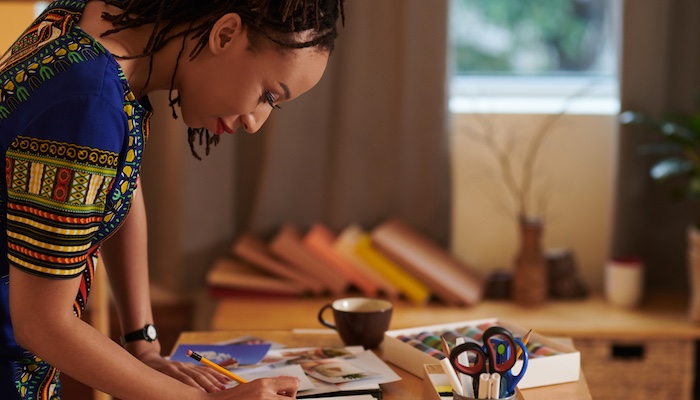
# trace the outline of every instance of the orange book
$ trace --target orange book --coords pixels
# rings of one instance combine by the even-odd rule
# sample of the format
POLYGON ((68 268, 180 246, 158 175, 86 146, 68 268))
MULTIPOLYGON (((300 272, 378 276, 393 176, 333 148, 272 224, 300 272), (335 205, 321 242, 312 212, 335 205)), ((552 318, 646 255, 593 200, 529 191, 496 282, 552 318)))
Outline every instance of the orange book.
POLYGON ((361 227, 355 224, 351 224, 339 233, 333 245, 333 247, 337 254, 357 270, 362 271, 367 278, 371 280, 376 287, 389 299, 397 299, 400 295, 399 289, 391 282, 376 271, 355 252, 356 245, 359 238, 364 232, 361 227))
POLYGON ((269 252, 264 241, 255 235, 250 233, 244 233, 238 237, 231 250, 236 255, 247 262, 260 268, 271 274, 278 276, 303 287, 314 293, 319 294, 324 290, 324 286, 316 280, 312 279, 307 275, 284 263, 269 252))
POLYGON ((364 295, 370 297, 375 297, 378 293, 378 287, 360 271, 338 254, 332 246, 336 240, 336 235, 328 227, 321 223, 315 223, 306 234, 303 239, 303 244, 313 253, 328 265, 334 267, 338 273, 342 275, 358 289, 364 295))
POLYGON ((329 267, 321 260, 306 249, 302 242, 302 235, 299 229, 291 223, 288 223, 283 225, 268 245, 271 252, 284 260, 290 264, 295 266, 300 270, 305 272, 307 276, 312 277, 320 283, 332 293, 337 295, 346 292, 350 283, 344 277, 337 274, 334 269, 329 267))
POLYGON ((372 243, 385 255, 421 281, 431 288, 434 294, 449 303, 463 305, 473 305, 481 300, 484 288, 484 279, 474 272, 473 268, 457 259, 435 243, 405 223, 397 219, 391 219, 376 227, 371 233, 372 243))

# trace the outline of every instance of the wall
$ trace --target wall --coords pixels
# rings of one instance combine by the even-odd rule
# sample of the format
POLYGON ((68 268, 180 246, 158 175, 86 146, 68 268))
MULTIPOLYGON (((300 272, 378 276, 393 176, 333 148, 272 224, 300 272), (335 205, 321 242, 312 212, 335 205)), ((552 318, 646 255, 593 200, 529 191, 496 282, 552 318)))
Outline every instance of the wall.
POLYGON ((152 281, 168 290, 182 294, 195 292, 204 286, 204 275, 216 257, 226 254, 233 240, 234 224, 234 172, 233 160, 235 137, 224 135, 218 146, 212 148, 210 156, 205 156, 203 147, 197 147, 197 151, 204 160, 200 161, 192 156, 187 141, 187 130, 181 119, 172 119, 166 91, 161 91, 149 95, 155 111, 151 124, 151 135, 147 143, 141 173, 149 223, 149 262, 152 281))
MULTIPOLYGON (((609 252, 612 202, 615 172, 616 136, 616 121, 613 115, 565 115, 558 120, 541 146, 534 172, 535 182, 547 205, 545 213, 544 245, 548 248, 568 248, 573 250, 580 268, 580 274, 591 289, 601 290, 603 266, 609 252)), ((511 210, 498 165, 490 152, 469 136, 470 132, 482 125, 480 121, 486 120, 492 127, 492 135, 502 144, 509 138, 514 140, 510 159, 515 163, 521 162, 523 150, 545 115, 483 115, 453 114, 451 144, 451 153, 453 172, 453 203, 452 250, 457 256, 485 274, 495 269, 509 269, 517 247, 516 218, 505 209, 511 210)))
POLYGON ((20 35, 27 27, 29 23, 34 19, 34 2, 4 1, 0 3, 0 17, 2 17, 2 26, 0 30, 0 53, 4 53, 9 47, 20 35))

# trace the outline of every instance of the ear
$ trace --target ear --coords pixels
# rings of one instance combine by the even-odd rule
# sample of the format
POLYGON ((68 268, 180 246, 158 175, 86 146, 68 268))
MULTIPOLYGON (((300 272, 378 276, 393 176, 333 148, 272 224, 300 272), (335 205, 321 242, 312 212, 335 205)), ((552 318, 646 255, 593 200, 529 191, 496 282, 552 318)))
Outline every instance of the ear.
POLYGON ((213 54, 218 54, 225 50, 234 42, 242 37, 245 38, 245 31, 240 16, 235 13, 227 13, 216 21, 213 26, 209 36, 209 48, 213 54))

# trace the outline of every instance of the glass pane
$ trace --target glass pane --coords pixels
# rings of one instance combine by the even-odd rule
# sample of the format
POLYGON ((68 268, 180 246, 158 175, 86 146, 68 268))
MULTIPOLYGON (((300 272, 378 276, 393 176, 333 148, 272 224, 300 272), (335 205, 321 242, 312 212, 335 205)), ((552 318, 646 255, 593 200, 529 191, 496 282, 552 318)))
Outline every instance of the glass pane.
POLYGON ((452 49, 453 72, 457 75, 519 75, 614 76, 616 71, 616 35, 615 0, 452 0, 450 14, 450 37, 452 49))

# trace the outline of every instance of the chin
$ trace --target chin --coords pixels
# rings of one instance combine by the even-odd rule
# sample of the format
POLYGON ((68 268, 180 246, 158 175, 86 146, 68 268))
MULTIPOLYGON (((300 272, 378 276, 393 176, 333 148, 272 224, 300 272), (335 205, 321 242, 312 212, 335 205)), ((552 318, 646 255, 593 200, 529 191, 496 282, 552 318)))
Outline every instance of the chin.
POLYGON ((193 120, 184 112, 181 112, 182 118, 183 123, 189 128, 194 129, 198 129, 205 128, 199 121, 193 120))

